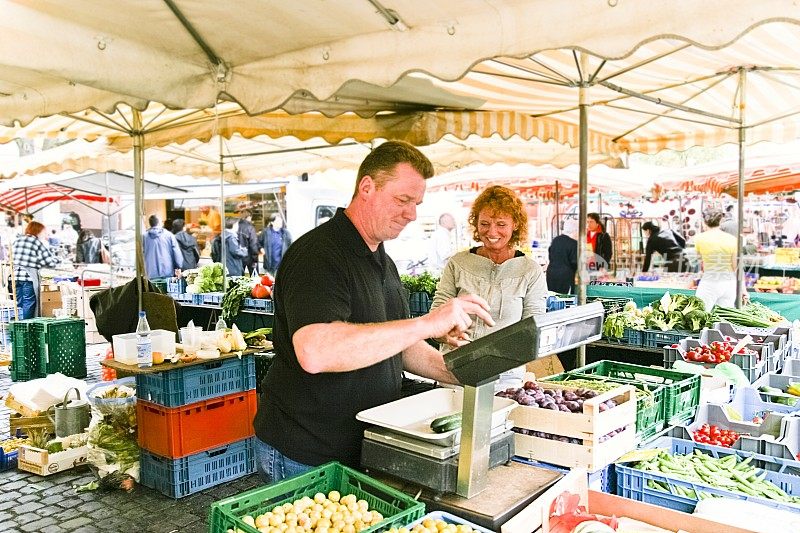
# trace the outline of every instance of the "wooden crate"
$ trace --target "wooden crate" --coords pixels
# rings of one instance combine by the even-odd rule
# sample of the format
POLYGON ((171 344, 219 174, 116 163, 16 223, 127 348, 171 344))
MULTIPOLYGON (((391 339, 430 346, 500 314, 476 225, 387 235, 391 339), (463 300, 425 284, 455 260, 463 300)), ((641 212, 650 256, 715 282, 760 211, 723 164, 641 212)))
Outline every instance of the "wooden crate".
MULTIPOLYGON (((566 443, 517 433, 515 437, 515 454, 530 459, 570 467, 583 467, 590 471, 598 470, 634 448, 636 412, 636 402, 635 389, 629 385, 623 385, 584 402, 582 413, 570 413, 520 405, 514 408, 509 417, 517 428, 529 429, 583 440, 581 444, 566 443), (614 407, 601 413, 599 404, 612 399, 618 404, 614 407), (601 437, 623 426, 623 431, 602 442, 601 437)), ((575 388, 540 381, 539 386, 548 389, 574 390, 575 388)))
POLYGON ((17 429, 20 429, 27 434, 27 430, 44 428, 51 434, 55 434, 54 423, 50 420, 46 414, 30 417, 26 417, 20 414, 13 413, 9 415, 10 436, 15 436, 17 429))

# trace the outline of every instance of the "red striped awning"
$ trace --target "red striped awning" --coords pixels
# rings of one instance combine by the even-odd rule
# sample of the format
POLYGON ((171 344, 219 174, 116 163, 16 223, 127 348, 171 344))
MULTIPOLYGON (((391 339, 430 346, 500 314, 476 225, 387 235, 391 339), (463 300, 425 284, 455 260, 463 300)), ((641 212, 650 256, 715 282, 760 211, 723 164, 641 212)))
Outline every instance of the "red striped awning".
POLYGON ((79 191, 69 187, 51 184, 42 184, 20 189, 16 189, 0 192, 0 206, 11 209, 17 212, 30 212, 33 207, 41 204, 61 201, 76 200, 94 202, 114 202, 112 198, 79 191))

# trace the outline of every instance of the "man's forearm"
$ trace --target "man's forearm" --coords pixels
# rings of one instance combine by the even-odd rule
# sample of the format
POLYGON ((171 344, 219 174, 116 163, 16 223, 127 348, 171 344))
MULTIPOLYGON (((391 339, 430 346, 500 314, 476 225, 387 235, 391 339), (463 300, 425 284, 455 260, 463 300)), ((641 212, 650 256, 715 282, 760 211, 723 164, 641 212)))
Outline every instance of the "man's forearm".
POLYGON ((403 353, 403 359, 404 369, 414 374, 441 382, 453 384, 458 384, 457 378, 447 369, 443 359, 443 354, 429 345, 423 339, 408 348, 403 353))
POLYGON ((342 322, 312 324, 302 328, 295 333, 292 339, 300 366, 309 373, 334 372, 346 372, 370 366, 403 351, 415 342, 425 337, 424 326, 419 319, 407 319, 381 323, 357 324, 342 322))

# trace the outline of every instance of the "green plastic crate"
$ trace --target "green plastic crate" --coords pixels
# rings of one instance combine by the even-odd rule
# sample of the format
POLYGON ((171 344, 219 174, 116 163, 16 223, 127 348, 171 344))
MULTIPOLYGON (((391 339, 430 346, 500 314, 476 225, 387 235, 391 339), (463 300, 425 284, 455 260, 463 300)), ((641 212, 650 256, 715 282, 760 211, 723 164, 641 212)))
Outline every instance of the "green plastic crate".
POLYGON ((209 521, 211 533, 226 533, 228 529, 238 529, 246 533, 259 533, 257 529, 249 526, 241 520, 241 516, 250 515, 254 517, 272 510, 275 506, 293 502, 306 496, 313 498, 316 493, 321 492, 327 494, 333 490, 339 491, 341 495, 354 494, 357 498, 366 500, 369 504, 370 510, 376 510, 383 515, 384 520, 361 533, 367 533, 387 530, 392 527, 406 525, 422 517, 425 512, 424 504, 403 493, 346 466, 333 462, 319 467, 306 473, 265 487, 252 490, 214 503, 211 508, 209 521))
POLYGON ((10 374, 12 381, 26 381, 42 377, 39 370, 38 352, 32 336, 31 328, 33 323, 40 319, 30 319, 21 321, 13 322, 8 324, 11 332, 12 352, 12 359, 10 365, 10 374))
POLYGON ((38 372, 42 377, 50 374, 59 373, 75 378, 82 379, 87 376, 86 357, 85 322, 81 319, 66 318, 68 319, 39 319, 31 325, 32 342, 38 354, 38 372))
POLYGON ((666 426, 664 415, 664 406, 666 393, 662 385, 652 385, 641 382, 602 376, 597 374, 579 374, 577 370, 545 377, 541 381, 565 381, 581 379, 604 381, 619 384, 632 385, 638 389, 650 392, 652 396, 652 402, 639 402, 637 397, 636 430, 636 442, 644 442, 662 431, 666 426))
POLYGON ((617 382, 635 385, 646 384, 653 386, 663 386, 664 390, 663 403, 663 416, 666 424, 673 425, 692 420, 696 412, 699 403, 701 379, 699 375, 670 370, 604 360, 574 370, 569 374, 588 376, 594 375, 610 378, 617 382))

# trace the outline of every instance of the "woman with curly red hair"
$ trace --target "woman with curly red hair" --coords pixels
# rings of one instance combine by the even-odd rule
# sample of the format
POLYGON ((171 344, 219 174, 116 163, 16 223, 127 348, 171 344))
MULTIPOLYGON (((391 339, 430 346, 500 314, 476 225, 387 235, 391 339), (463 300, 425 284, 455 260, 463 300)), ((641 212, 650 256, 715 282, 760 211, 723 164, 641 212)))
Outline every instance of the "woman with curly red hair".
MULTIPOLYGON (((477 294, 488 301, 495 324, 492 328, 480 320, 475 320, 467 332, 468 339, 474 340, 530 316, 546 313, 547 284, 541 268, 534 260, 521 252, 518 247, 527 240, 528 219, 523 203, 511 189, 501 186, 491 186, 483 191, 474 202, 468 218, 475 239, 480 245, 454 255, 445 266, 434 297, 432 309, 442 305, 451 298, 466 294, 477 294)), ((498 390, 521 386, 524 373, 524 366, 502 374, 498 383, 498 390)), ((443 344, 442 349, 447 351, 453 348, 443 344)))
POLYGON ((46 230, 44 225, 36 221, 31 221, 27 226, 23 235, 17 237, 12 246, 13 274, 15 285, 17 305, 22 309, 22 318, 27 319, 36 317, 41 315, 41 308, 39 296, 39 289, 40 283, 39 270, 46 267, 52 268, 58 265, 59 260, 45 244, 46 230))

